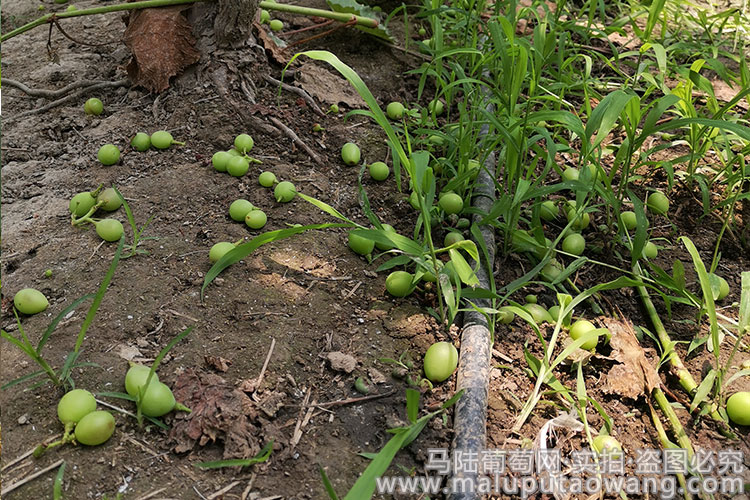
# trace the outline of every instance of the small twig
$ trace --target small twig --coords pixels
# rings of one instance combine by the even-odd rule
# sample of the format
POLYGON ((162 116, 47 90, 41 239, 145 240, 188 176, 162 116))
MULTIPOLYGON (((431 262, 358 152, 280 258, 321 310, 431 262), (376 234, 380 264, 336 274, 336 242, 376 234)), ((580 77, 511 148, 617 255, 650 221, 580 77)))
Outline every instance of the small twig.
POLYGON ((208 500, 212 500, 219 497, 223 495, 239 484, 240 484, 240 481, 234 481, 227 486, 219 490, 212 494, 207 497, 208 500))
POLYGON ((315 102, 308 92, 301 88, 290 85, 274 78, 264 73, 263 77, 266 81, 274 85, 281 86, 282 89, 295 93, 304 99, 315 113, 321 116, 325 116, 325 114, 315 102))
POLYGON ((208 500, 197 488, 197 486, 193 485, 193 489, 199 496, 202 500, 208 500))
POLYGON ((54 463, 36 472, 17 482, 9 484, 0 491, 0 496, 6 495, 12 491, 25 484, 50 471, 60 466, 64 461, 62 458, 54 463))
MULTIPOLYGON (((291 449, 294 449, 301 438, 301 430, 302 422, 304 418, 305 410, 309 401, 312 389, 310 386, 307 391, 299 412, 292 438, 290 442, 291 449)), ((309 408, 310 410, 313 408, 309 408)))
POLYGON ((137 500, 148 500, 154 497, 160 493, 161 493, 167 489, 167 487, 164 487, 149 493, 143 496, 138 498, 137 500))
POLYGON ((137 418, 136 415, 129 411, 115 405, 106 402, 99 399, 95 399, 97 403, 101 404, 101 405, 117 411, 128 416, 135 418, 137 418))
POLYGON ((98 251, 103 245, 105 242, 103 239, 95 248, 90 257, 86 260, 89 261, 95 256, 98 251))
POLYGON ((15 121, 22 118, 36 114, 42 113, 56 107, 70 102, 91 91, 100 89, 124 86, 129 85, 127 78, 112 82, 104 82, 88 86, 76 92, 65 97, 52 102, 44 106, 18 114, 7 119, 10 121, 15 121))
POLYGON ((185 318, 195 322, 199 322, 199 320, 195 318, 185 314, 179 312, 172 309, 165 309, 165 311, 177 316, 185 318))
POLYGON ((359 280, 350 291, 344 296, 343 300, 346 300, 350 298, 358 289, 362 284, 361 280, 360 282, 359 280))
POLYGON ((251 491, 256 477, 256 473, 253 473, 249 481, 248 482, 247 487, 244 489, 242 494, 240 500, 247 500, 248 497, 251 491))
POLYGON ((272 341, 268 353, 266 357, 260 373, 257 380, 256 387, 254 393, 260 387, 263 381, 266 370, 268 365, 276 343, 275 338, 272 338, 272 341))
MULTIPOLYGON (((386 397, 393 395, 397 391, 389 391, 389 392, 345 399, 321 403, 315 403, 309 406, 312 408, 316 408, 323 409, 335 406, 340 406, 362 402, 386 397)), ((303 401, 302 407, 304 408, 307 404, 303 401)))
POLYGON ((317 164, 320 166, 324 166, 323 162, 315 152, 305 143, 296 135, 296 133, 289 128, 276 118, 271 116, 270 119, 274 124, 277 128, 284 132, 293 142, 303 148, 313 160, 317 164))
MULTIPOLYGON (((23 454, 4 465, 0 471, 3 472, 17 464, 32 455, 37 447, 35 447, 23 453, 23 454)), ((48 438, 42 442, 42 446, 48 444, 58 440, 62 437, 62 434, 58 434, 48 438)))

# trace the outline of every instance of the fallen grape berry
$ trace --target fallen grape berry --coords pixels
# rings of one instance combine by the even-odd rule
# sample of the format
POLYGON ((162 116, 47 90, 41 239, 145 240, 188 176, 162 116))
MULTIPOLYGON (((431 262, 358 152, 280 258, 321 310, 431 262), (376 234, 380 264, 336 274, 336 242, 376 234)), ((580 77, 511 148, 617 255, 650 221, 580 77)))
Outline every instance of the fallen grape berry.
POLYGON ((395 297, 404 297, 410 294, 412 290, 412 282, 414 278, 412 274, 404 271, 393 271, 386 279, 386 289, 388 293, 395 297))
POLYGON ((271 30, 276 32, 281 31, 284 27, 283 21, 276 19, 273 20, 270 20, 268 24, 271 29, 271 30))
POLYGON ((375 246, 375 242, 368 238, 354 234, 351 230, 348 234, 348 246, 356 253, 360 255, 366 255, 370 254, 373 250, 375 246))
POLYGON ((165 149, 169 148, 172 144, 183 145, 185 144, 183 142, 179 142, 174 140, 172 135, 169 132, 162 130, 154 132, 150 135, 151 143, 155 148, 160 149, 165 149))
POLYGON ((247 153, 252 149, 254 145, 254 141, 250 135, 246 134, 239 134, 234 141, 234 145, 236 149, 242 153, 247 153))
POLYGON ((372 178, 377 181, 384 181, 389 175, 390 171, 388 166, 383 162, 373 162, 369 167, 369 172, 372 178))
POLYGON ((453 344, 446 342, 436 342, 429 347, 424 356, 423 366, 426 378, 433 382, 438 383, 450 378, 456 369, 458 364, 458 354, 457 350, 453 344))
POLYGON ((342 148, 341 152, 341 156, 343 160, 346 164, 351 166, 359 163, 361 157, 361 153, 359 148, 355 143, 347 142, 342 148))
POLYGON ((212 164, 216 171, 221 172, 226 172, 228 163, 234 156, 228 152, 224 151, 220 151, 215 153, 212 157, 212 164))
POLYGON ((236 177, 240 177, 244 175, 248 172, 249 168, 249 164, 248 160, 243 157, 239 156, 235 156, 230 158, 226 166, 227 173, 231 175, 236 177))
POLYGON ((14 307, 20 312, 27 315, 33 315, 46 310, 48 306, 48 300, 41 292, 33 288, 25 288, 18 291, 14 296, 14 307))
POLYGON ((116 164, 120 158, 120 151, 115 145, 111 144, 105 144, 98 150, 97 157, 98 159, 103 165, 108 166, 116 164))
POLYGON ((268 188, 272 187, 277 181, 275 174, 269 171, 263 171, 259 176, 258 181, 261 186, 268 188))
POLYGON ((101 203, 100 208, 106 211, 114 211, 118 209, 122 206, 122 201, 118 195, 114 188, 108 188, 99 193, 96 199, 97 203, 101 203))
POLYGON ((147 416, 154 417, 159 417, 164 415, 174 409, 176 402, 173 394, 170 388, 161 382, 157 382, 151 381, 145 391, 143 397, 140 402, 142 413, 147 416))
POLYGON ((104 443, 111 437, 114 432, 115 424, 114 417, 108 411, 94 411, 84 416, 77 424, 75 428, 75 437, 78 442, 85 445, 92 446, 98 445, 104 443))
POLYGON ((130 144, 134 149, 140 152, 143 152, 149 149, 151 145, 151 140, 149 135, 143 132, 139 132, 131 139, 130 144))
POLYGON ((289 181, 283 181, 276 185, 274 191, 274 195, 277 202, 281 202, 283 203, 290 202, 297 194, 295 186, 289 181))
MULTIPOLYGON (((126 374, 125 379, 125 384, 126 392, 131 396, 136 397, 141 389, 146 383, 150 371, 150 367, 135 363, 132 363, 126 374)), ((150 383, 157 382, 159 381, 158 373, 154 372, 151 379, 150 383)))
POLYGON ((69 211, 76 217, 81 217, 87 214, 96 203, 95 195, 90 192, 81 192, 72 197, 69 203, 69 211))
POLYGON ((669 201, 667 197, 663 193, 659 191, 655 191, 650 194, 647 199, 647 205, 650 210, 655 213, 661 215, 665 215, 669 208, 669 201))
POLYGON ((245 220, 246 225, 252 229, 259 229, 265 226, 267 220, 267 216, 263 211, 258 209, 254 209, 247 213, 244 220, 245 220))
POLYGON ((86 114, 99 116, 103 111, 103 104, 101 100, 97 98, 92 97, 85 102, 84 106, 84 110, 86 114))
POLYGON ((441 196, 438 205, 444 210, 446 214, 457 214, 463 210, 463 200, 458 194, 454 193, 447 193, 441 196))
POLYGON ((57 407, 57 412, 59 420, 64 424, 75 423, 79 422, 84 416, 96 410, 97 403, 93 395, 89 391, 81 389, 75 389, 66 393, 59 401, 57 407))
POLYGON ((118 241, 123 234, 124 230, 121 222, 115 219, 103 219, 95 223, 96 231, 99 236, 106 241, 111 242, 118 241))
POLYGON ((244 221, 246 216, 249 212, 255 208, 253 204, 247 200, 243 199, 237 199, 230 204, 229 210, 229 214, 231 218, 235 221, 240 222, 244 221))
POLYGON ((230 251, 235 248, 234 243, 228 242, 219 242, 212 246, 209 252, 209 259, 211 263, 214 263, 221 259, 224 255, 230 251))
POLYGON ((400 120, 403 116, 405 109, 403 105, 399 102, 392 102, 387 105, 386 113, 389 118, 393 120, 400 120))

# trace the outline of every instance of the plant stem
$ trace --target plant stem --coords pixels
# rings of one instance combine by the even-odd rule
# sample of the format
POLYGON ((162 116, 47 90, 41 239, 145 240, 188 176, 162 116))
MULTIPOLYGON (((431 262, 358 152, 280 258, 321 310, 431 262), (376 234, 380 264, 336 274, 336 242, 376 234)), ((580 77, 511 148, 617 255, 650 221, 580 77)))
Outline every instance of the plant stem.
POLYGON ((359 16, 349 13, 343 13, 320 9, 304 7, 293 5, 277 3, 264 0, 260 2, 259 7, 268 10, 272 10, 310 16, 315 16, 338 21, 344 23, 349 22, 354 18, 357 24, 369 28, 376 28, 380 23, 375 19, 359 16))
MULTIPOLYGON (((652 323, 662 349, 667 355, 667 359, 670 365, 672 373, 677 377, 679 382, 682 387, 691 397, 694 395, 698 385, 690 373, 685 367, 681 359, 674 348, 674 344, 671 340, 658 314, 645 286, 641 285, 637 289, 643 304, 652 323)), ((703 407, 711 403, 709 414, 719 425, 720 432, 725 436, 736 440, 736 435, 728 427, 716 408, 712 403, 703 401, 700 406, 703 407)), ((642 274, 640 266, 637 262, 633 268, 633 273, 637 278, 641 278, 642 274)))
POLYGON ((54 18, 60 19, 65 18, 130 10, 158 7, 170 6, 193 3, 204 0, 146 0, 144 1, 118 4, 114 5, 56 13, 47 14, 27 24, 0 36, 0 43, 48 22, 54 18))
MULTIPOLYGON (((0 36, 0 43, 32 29, 50 22, 54 19, 58 19, 123 11, 197 3, 204 0, 146 0, 140 1, 64 12, 47 14, 18 28, 0 36)), ((379 24, 378 20, 347 13, 340 13, 327 10, 302 7, 294 5, 282 4, 266 1, 261 1, 260 8, 309 16, 316 16, 334 20, 345 23, 355 20, 358 25, 370 28, 376 28, 379 24)))

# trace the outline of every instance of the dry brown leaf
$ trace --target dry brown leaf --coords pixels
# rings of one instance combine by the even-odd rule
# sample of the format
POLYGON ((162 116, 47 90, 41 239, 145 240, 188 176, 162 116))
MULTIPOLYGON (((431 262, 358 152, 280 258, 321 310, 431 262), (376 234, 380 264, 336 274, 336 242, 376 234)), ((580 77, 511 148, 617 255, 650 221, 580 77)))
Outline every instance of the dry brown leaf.
POLYGON ((200 59, 200 52, 195 49, 195 39, 192 33, 192 27, 181 12, 191 6, 181 6, 136 10, 132 12, 124 36, 125 43, 133 53, 133 57, 127 67, 128 75, 136 85, 140 85, 153 92, 161 92, 169 87, 169 79, 200 59))
POLYGON ((231 364, 232 364, 231 360, 218 356, 209 355, 205 355, 204 360, 207 366, 221 372, 226 372, 231 364))
POLYGON ((258 35, 258 38, 270 57, 280 64, 285 65, 287 64, 288 60, 284 52, 284 47, 280 47, 265 30, 263 27, 256 22, 255 24, 258 35))
POLYGON ((636 337, 631 323, 626 321, 605 320, 606 326, 609 330, 611 335, 610 344, 612 348, 611 358, 619 363, 611 368, 607 376, 604 392, 617 394, 632 399, 636 399, 642 395, 649 396, 654 388, 659 387, 661 381, 655 369, 648 360, 636 337))
POLYGON ((193 369, 187 369, 178 377, 173 391, 176 399, 190 408, 192 413, 177 413, 169 437, 175 451, 180 453, 192 450, 196 444, 202 446, 210 442, 220 441, 224 443, 223 459, 248 458, 256 455, 260 449, 262 426, 257 422, 258 414, 253 401, 241 391, 228 384, 222 377, 214 374, 199 372, 193 369))
POLYGON ((366 107, 365 102, 347 81, 336 73, 331 72, 327 68, 315 63, 307 63, 298 68, 298 84, 310 94, 322 102, 329 104, 338 104, 343 103, 353 109, 366 107))

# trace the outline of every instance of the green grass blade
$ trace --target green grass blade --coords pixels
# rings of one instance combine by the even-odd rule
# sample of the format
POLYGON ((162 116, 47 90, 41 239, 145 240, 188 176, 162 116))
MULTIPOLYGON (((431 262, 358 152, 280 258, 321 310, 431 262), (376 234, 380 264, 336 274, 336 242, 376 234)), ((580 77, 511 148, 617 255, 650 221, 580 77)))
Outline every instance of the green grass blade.
POLYGON ((438 411, 424 416, 408 427, 403 429, 399 429, 397 432, 380 451, 371 462, 344 498, 344 500, 367 500, 372 498, 376 488, 376 478, 381 477, 388 468, 399 450, 418 436, 429 421, 438 411))
POLYGON ((297 196, 319 208, 326 213, 338 219, 353 225, 358 225, 346 217, 337 210, 326 203, 310 196, 298 192, 297 196))
POLYGON ((407 414, 408 418, 411 423, 415 423, 417 421, 419 408, 420 392, 409 387, 406 391, 406 404, 407 414))
POLYGON ((273 440, 270 440, 256 456, 246 459, 234 459, 228 460, 210 461, 193 464, 197 467, 203 469, 213 469, 227 467, 234 467, 238 466, 243 467, 248 466, 267 461, 270 456, 273 449, 273 440))
POLYGON ((741 275, 741 294, 739 312, 739 319, 738 324, 739 334, 743 335, 750 332, 750 271, 744 271, 741 275))
POLYGON ((119 241, 118 245, 111 264, 101 283, 99 288, 94 297, 93 302, 89 309, 79 332, 74 349, 76 353, 79 351, 84 339, 86 333, 89 327, 92 323, 109 285, 113 277, 121 256, 122 251, 124 244, 124 236, 122 236, 119 241))
POLYGON ((691 402, 689 411, 692 413, 707 397, 713 387, 716 377, 717 373, 714 369, 710 370, 696 390, 695 394, 691 402))
POLYGON ((82 302, 96 296, 93 294, 87 294, 75 301, 69 306, 54 318, 45 331, 38 344, 35 353, 40 354, 42 349, 58 324, 65 316, 82 302))
POLYGON ((0 387, 0 390, 4 390, 13 386, 35 378, 41 375, 47 374, 45 370, 39 370, 23 376, 8 382, 0 387))
POLYGON ((63 481, 66 464, 64 460, 59 468, 54 480, 53 487, 53 500, 63 500, 63 481))
POLYGON ((135 402, 137 399, 129 394, 120 392, 112 391, 106 391, 104 392, 97 392, 95 395, 98 397, 107 397, 126 400, 135 402))
POLYGON ((319 465, 319 470, 323 484, 327 494, 328 494, 329 500, 339 500, 339 498, 335 491, 331 482, 322 466, 319 465))
POLYGON ((347 79, 367 104, 374 116, 375 120, 378 124, 385 132, 393 148, 397 154, 401 163, 405 168, 409 169, 409 159, 400 142, 396 133, 388 119, 383 112, 372 94, 364 82, 356 72, 350 67, 341 61, 337 56, 330 52, 318 50, 312 50, 296 54, 292 57, 287 66, 288 67, 300 56, 305 56, 315 60, 323 61, 334 67, 343 77, 347 79))
POLYGON ((711 342, 708 347, 714 350, 717 363, 719 358, 719 332, 714 299, 710 280, 708 273, 695 245, 688 237, 683 236, 679 239, 685 246, 691 256, 695 268, 698 275, 702 290, 704 303, 709 317, 711 342))
POLYGON ((255 237, 251 240, 238 246, 229 252, 213 265, 206 274, 201 290, 201 300, 203 300, 205 289, 223 270, 244 258, 262 245, 287 238, 294 235, 302 233, 309 230, 339 227, 351 227, 351 224, 345 223, 325 223, 321 224, 314 224, 266 232, 255 237))

